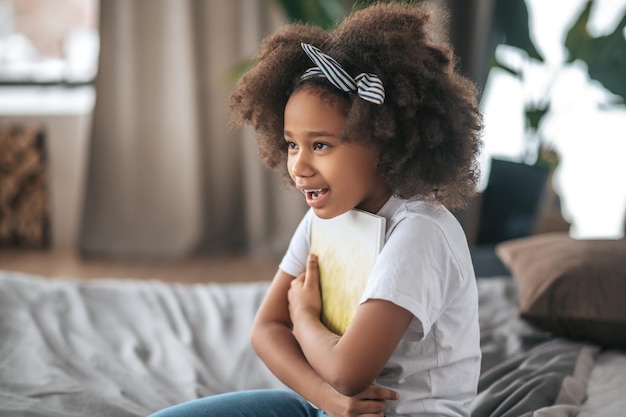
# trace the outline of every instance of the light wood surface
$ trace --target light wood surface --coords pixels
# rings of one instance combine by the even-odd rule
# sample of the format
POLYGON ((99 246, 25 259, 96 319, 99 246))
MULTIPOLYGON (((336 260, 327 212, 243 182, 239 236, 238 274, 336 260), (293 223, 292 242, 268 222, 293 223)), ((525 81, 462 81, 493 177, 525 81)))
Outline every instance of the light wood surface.
POLYGON ((0 249, 0 270, 6 270, 20 272, 54 278, 66 277, 84 279, 112 278, 123 279, 153 279, 172 282, 188 283, 209 282, 245 282, 271 280, 275 273, 279 262, 279 259, 261 259, 243 255, 213 255, 173 261, 147 260, 140 261, 134 260, 88 259, 71 252, 34 250, 0 249))

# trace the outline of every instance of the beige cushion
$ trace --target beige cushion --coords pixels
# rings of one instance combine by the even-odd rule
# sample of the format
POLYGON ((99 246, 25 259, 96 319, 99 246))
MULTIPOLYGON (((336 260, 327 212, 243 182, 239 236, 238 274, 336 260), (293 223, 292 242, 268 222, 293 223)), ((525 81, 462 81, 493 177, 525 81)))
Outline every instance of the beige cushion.
POLYGON ((519 290, 519 314, 531 323, 556 335, 593 342, 608 347, 626 348, 626 239, 614 240, 576 240, 563 233, 551 233, 503 242, 496 246, 496 253, 511 272, 519 290))

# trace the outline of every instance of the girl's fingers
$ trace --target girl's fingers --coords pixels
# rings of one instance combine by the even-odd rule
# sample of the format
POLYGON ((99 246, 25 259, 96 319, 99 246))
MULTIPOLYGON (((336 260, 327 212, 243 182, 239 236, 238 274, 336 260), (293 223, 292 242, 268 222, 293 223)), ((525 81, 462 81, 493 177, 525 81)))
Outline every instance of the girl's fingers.
POLYGON ((399 394, 395 391, 389 390, 389 389, 374 385, 369 386, 363 393, 364 397, 373 400, 385 400, 383 401, 392 400, 399 400, 399 394))
POLYGON ((319 272, 318 267, 317 256, 313 254, 309 254, 307 261, 306 271, 305 278, 305 284, 310 283, 313 285, 319 285, 319 272))

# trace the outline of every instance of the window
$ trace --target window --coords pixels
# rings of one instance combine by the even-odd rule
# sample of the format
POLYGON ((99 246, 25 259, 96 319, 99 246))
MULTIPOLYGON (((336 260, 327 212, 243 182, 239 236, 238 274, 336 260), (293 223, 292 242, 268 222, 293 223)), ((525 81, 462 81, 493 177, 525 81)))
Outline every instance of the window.
POLYGON ((96 75, 99 48, 98 21, 98 0, 0 0, 0 84, 90 84, 96 75))

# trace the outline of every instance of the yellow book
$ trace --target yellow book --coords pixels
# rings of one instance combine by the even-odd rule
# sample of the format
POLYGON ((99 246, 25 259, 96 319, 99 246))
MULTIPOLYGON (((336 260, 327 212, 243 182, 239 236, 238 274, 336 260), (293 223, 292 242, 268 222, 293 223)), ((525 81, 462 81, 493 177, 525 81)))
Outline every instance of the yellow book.
POLYGON ((360 210, 354 209, 332 219, 320 219, 314 215, 311 230, 311 252, 317 255, 318 259, 322 300, 322 321, 327 328, 338 335, 343 335, 355 313, 378 255, 384 244, 385 232, 385 218, 360 210))

